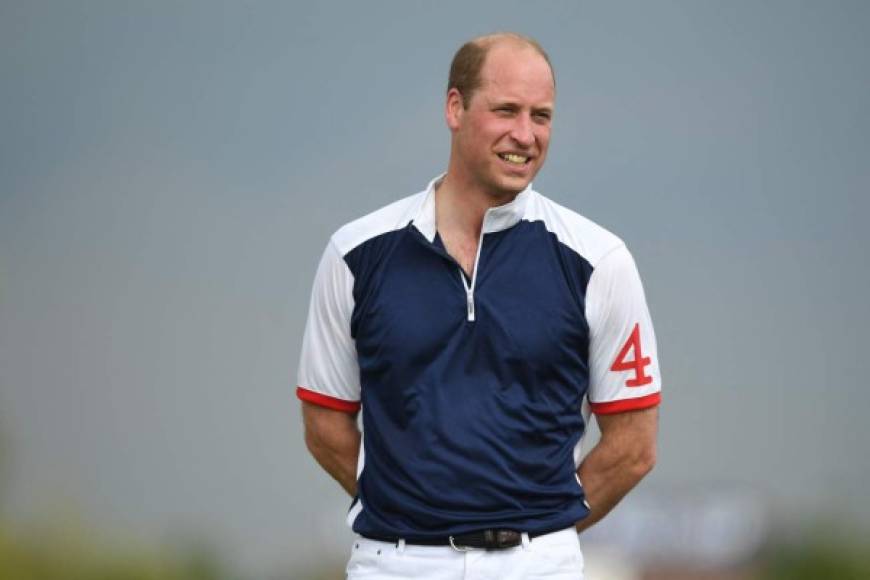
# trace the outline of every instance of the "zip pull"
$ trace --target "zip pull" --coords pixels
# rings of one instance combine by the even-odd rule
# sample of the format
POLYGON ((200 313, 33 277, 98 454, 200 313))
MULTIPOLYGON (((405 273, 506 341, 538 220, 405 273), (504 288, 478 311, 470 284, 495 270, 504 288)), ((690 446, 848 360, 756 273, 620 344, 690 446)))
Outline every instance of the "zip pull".
POLYGON ((470 323, 475 321, 475 309, 474 304, 473 293, 467 291, 467 319, 470 323))

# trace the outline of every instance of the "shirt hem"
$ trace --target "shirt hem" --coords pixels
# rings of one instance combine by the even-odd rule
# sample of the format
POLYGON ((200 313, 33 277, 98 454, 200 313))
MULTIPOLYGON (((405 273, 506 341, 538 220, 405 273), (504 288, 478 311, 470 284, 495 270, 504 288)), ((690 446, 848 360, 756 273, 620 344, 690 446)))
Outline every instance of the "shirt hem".
POLYGON ((296 396, 301 400, 323 407, 351 414, 357 413, 361 407, 360 401, 350 401, 333 397, 307 389, 301 386, 297 386, 296 391, 296 396))
POLYGON ((624 412, 649 408, 659 405, 661 401, 661 392, 656 392, 649 395, 633 398, 597 403, 590 401, 590 407, 593 413, 597 414, 615 414, 624 412))

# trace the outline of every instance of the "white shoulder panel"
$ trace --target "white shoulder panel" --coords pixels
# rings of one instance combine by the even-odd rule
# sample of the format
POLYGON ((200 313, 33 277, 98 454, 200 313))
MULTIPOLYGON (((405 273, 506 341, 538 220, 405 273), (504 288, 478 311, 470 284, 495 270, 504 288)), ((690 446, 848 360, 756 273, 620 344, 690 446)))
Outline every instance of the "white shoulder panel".
POLYGON ((585 303, 590 335, 589 353, 590 383, 587 395, 591 411, 600 414, 621 412, 654 406, 660 402, 661 381, 655 336, 639 275, 632 257, 622 240, 601 226, 533 191, 524 218, 530 221, 543 221, 547 230, 555 234, 559 240, 590 263, 594 269, 586 290, 585 303))
POLYGON ((343 256, 364 242, 379 235, 405 227, 416 216, 419 209, 425 200, 426 190, 401 199, 372 212, 341 227, 332 237, 333 241, 343 256))
POLYGON ((588 261, 594 268, 603 257, 613 250, 625 244, 620 238, 603 227, 574 211, 564 207, 537 192, 533 191, 526 208, 525 219, 529 221, 542 221, 547 229, 554 234, 564 244, 588 261))
POLYGON ((350 320, 354 306, 352 293, 353 276, 334 244, 330 242, 325 249, 315 276, 303 340, 298 373, 297 385, 309 394, 297 393, 303 398, 331 406, 348 407, 340 402, 359 402, 361 392, 355 345, 350 333, 350 320), (312 399, 310 393, 315 393, 324 397, 312 399))

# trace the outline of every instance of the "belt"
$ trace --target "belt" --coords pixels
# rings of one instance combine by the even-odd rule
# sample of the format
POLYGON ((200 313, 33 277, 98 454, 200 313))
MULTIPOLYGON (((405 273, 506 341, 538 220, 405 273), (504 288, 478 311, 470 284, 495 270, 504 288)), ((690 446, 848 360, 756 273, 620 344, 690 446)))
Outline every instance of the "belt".
MULTIPOLYGON (((409 545, 438 546, 450 546, 456 550, 463 551, 473 549, 500 550, 512 548, 518 546, 522 543, 522 532, 509 529, 486 529, 469 533, 453 535, 445 537, 423 538, 416 537, 412 538, 404 538, 405 543, 409 545)), ((364 538, 392 543, 397 543, 403 538, 365 534, 361 534, 364 538)), ((529 533, 529 538, 539 537, 555 530, 529 533)))

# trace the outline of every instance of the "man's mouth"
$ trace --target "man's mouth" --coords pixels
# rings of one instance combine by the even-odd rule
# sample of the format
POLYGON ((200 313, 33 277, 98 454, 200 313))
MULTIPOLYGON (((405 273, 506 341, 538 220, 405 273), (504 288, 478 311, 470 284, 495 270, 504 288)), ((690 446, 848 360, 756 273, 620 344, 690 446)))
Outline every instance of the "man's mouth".
POLYGON ((499 157, 508 163, 520 166, 520 165, 524 165, 529 161, 530 157, 512 153, 500 153, 499 157))

